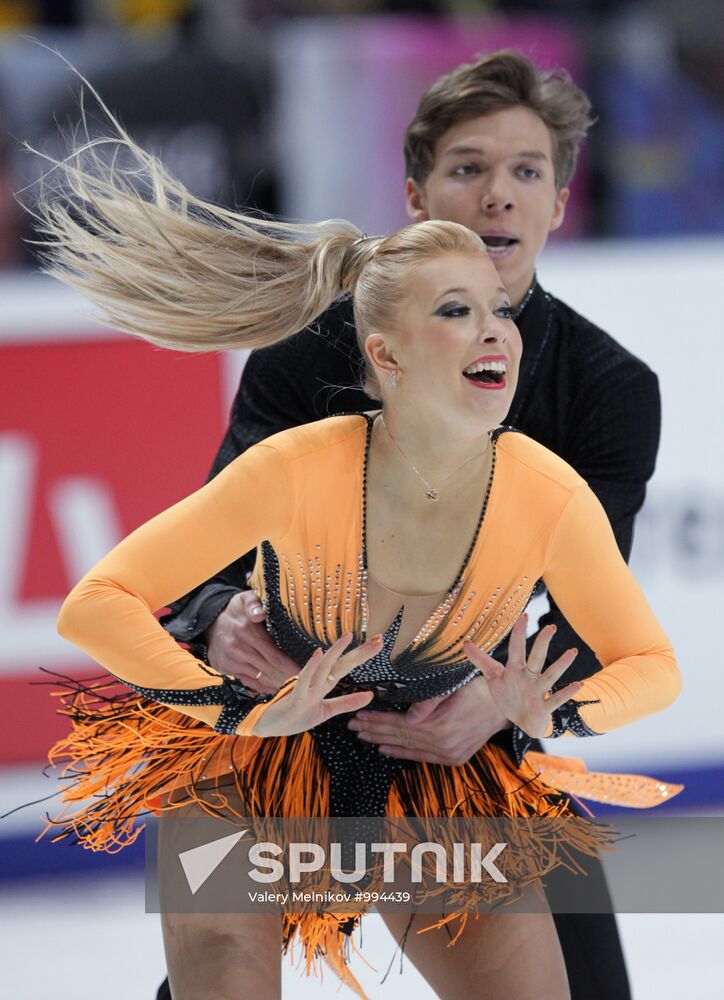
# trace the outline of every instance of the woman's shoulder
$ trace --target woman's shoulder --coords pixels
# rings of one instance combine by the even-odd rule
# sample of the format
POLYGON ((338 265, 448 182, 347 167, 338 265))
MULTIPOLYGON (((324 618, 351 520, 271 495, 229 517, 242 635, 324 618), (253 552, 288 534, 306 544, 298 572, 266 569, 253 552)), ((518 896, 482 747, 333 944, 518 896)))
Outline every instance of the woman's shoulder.
POLYGON ((503 426, 498 437, 497 448, 509 455, 526 474, 534 478, 546 480, 568 492, 577 488, 585 481, 573 467, 557 454, 531 437, 510 427, 503 426))
POLYGON ((351 413, 330 417, 304 424, 279 432, 260 442, 259 446, 273 449, 288 461, 296 461, 316 452, 355 443, 367 430, 369 419, 364 413, 351 413))

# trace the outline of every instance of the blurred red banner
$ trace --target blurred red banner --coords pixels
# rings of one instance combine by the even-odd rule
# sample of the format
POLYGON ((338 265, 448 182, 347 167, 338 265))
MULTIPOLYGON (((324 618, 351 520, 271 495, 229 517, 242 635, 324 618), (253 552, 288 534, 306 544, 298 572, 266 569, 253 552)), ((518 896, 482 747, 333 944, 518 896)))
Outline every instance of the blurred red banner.
POLYGON ((50 743, 67 729, 67 721, 55 715, 56 700, 49 696, 49 688, 31 683, 51 680, 39 668, 80 676, 102 672, 55 634, 54 622, 62 599, 76 581, 102 554, 138 525, 203 484, 221 435, 224 421, 221 367, 219 355, 189 355, 157 349, 140 341, 110 336, 106 339, 80 339, 0 345, 0 540, 0 696, 5 709, 0 745, 0 763, 42 760, 50 743))

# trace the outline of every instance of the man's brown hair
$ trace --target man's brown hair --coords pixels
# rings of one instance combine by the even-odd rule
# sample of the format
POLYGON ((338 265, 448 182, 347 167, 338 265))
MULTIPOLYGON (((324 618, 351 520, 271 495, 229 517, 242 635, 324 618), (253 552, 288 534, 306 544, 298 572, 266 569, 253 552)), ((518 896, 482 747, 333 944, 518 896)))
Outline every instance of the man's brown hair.
POLYGON ((537 114, 548 128, 552 138, 555 181, 558 190, 566 186, 573 175, 580 146, 593 122, 590 103, 584 92, 574 84, 569 74, 563 70, 541 71, 525 56, 514 50, 504 50, 481 56, 474 62, 461 65, 437 80, 422 96, 416 113, 405 134, 404 152, 407 177, 423 184, 434 165, 434 151, 437 140, 456 124, 512 107, 523 106, 537 114))

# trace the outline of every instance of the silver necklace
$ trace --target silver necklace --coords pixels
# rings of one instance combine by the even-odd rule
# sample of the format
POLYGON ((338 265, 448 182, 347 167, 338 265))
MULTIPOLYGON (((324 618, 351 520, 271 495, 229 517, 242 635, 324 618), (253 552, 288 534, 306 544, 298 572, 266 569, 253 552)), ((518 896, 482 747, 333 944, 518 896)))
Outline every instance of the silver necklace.
MULTIPOLYGON (((407 462, 426 488, 425 497, 432 501, 438 501, 440 497, 439 489, 431 485, 420 472, 412 462, 392 435, 385 422, 382 412, 379 418, 388 436, 403 457, 407 462)), ((439 485, 443 485, 446 482, 455 474, 475 459, 485 456, 486 451, 472 456, 446 476, 439 485)))

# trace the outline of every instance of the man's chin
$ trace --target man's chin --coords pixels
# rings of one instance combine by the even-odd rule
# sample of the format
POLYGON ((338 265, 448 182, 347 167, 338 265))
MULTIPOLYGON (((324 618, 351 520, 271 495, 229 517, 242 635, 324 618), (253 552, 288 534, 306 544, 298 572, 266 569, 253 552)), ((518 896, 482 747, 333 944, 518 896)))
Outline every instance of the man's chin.
POLYGON ((516 273, 519 275, 524 268, 521 264, 518 245, 513 247, 501 254, 497 254, 488 247, 488 257, 494 265, 499 274, 511 274, 516 273))
POLYGON ((501 261, 500 265, 496 264, 496 270, 511 299, 513 306, 517 306, 525 295, 533 279, 535 272, 535 266, 521 267, 520 262, 507 261, 501 261))

